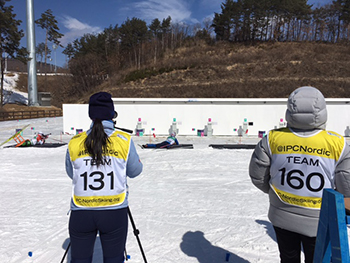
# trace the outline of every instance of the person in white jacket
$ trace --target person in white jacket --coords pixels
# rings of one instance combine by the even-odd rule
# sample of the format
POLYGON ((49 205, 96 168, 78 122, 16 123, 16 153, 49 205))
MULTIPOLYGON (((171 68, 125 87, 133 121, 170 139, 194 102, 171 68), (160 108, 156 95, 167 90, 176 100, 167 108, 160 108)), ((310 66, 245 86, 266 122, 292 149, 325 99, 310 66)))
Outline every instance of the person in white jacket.
POLYGON ((280 254, 280 263, 298 263, 301 259, 301 246, 303 249, 306 263, 312 263, 317 232, 323 189, 330 188, 337 190, 346 197, 350 197, 350 148, 343 136, 331 131, 326 131, 327 113, 326 103, 323 94, 314 87, 305 86, 297 89, 291 93, 288 99, 286 113, 287 127, 278 129, 272 130, 258 143, 252 155, 249 166, 249 174, 253 184, 262 191, 268 194, 270 205, 268 215, 275 231, 280 254))

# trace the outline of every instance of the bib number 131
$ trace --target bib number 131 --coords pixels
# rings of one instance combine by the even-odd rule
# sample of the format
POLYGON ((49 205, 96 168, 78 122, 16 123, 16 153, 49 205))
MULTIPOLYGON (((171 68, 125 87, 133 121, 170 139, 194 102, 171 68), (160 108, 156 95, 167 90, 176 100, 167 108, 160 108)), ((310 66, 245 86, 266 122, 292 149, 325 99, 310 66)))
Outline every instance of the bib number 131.
POLYGON ((105 178, 105 174, 99 171, 95 171, 88 175, 87 172, 84 173, 79 176, 84 178, 84 190, 85 192, 88 188, 95 191, 103 189, 105 186, 105 181, 109 181, 105 179, 109 177, 110 177, 110 189, 113 190, 114 188, 114 180, 113 171, 107 174, 105 178), (90 185, 88 182, 88 178, 92 178, 94 180, 93 181, 90 185))
POLYGON ((283 169, 278 170, 282 172, 281 177, 281 185, 285 185, 286 184, 290 187, 294 189, 301 189, 305 186, 309 191, 313 192, 317 192, 323 189, 325 182, 323 175, 319 173, 315 172, 309 174, 305 176, 303 172, 295 169, 290 171, 287 174, 285 168, 281 168, 283 169), (311 185, 311 180, 314 178, 318 178, 319 186, 311 185))

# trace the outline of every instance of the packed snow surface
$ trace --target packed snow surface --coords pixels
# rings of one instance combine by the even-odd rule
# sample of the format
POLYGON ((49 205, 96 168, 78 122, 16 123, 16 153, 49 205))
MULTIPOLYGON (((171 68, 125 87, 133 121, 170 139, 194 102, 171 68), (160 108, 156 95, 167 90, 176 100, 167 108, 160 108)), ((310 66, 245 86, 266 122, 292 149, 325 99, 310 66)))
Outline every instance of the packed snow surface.
MULTIPOLYGON (((229 143, 240 143, 236 137, 186 137, 178 136, 180 143, 193 143, 195 149, 177 149, 173 150, 157 149, 141 149, 137 144, 162 141, 166 137, 136 136, 133 139, 144 167, 143 173, 138 177, 128 180, 130 195, 130 208, 137 228, 140 232, 139 237, 148 262, 199 262, 204 263, 227 262, 256 262, 273 263, 278 262, 278 250, 272 226, 267 219, 268 197, 253 186, 248 175, 248 163, 253 150, 222 150, 210 148, 208 144, 229 143), (229 254, 229 261, 225 260, 229 254)), ((0 157, 2 161, 0 179, 2 184, 0 216, 1 220, 0 235, 0 262, 34 262, 39 263, 60 262, 69 243, 68 226, 71 189, 71 179, 66 175, 64 163, 67 145, 56 148, 0 148, 0 157)), ((19 120, 1 122, 0 141, 4 141, 25 125, 30 124, 23 132, 22 136, 26 139, 32 138, 37 132, 52 133, 47 142, 68 142, 73 135, 62 134, 63 122, 61 117, 25 120, 19 120)), ((144 262, 130 223, 126 251, 131 258, 128 262, 144 262)), ((102 262, 101 246, 97 237, 93 262, 102 262)), ((243 138, 242 143, 256 143, 259 139, 243 138)), ((13 140, 2 146, 14 145, 13 140)), ((65 263, 70 257, 69 251, 65 263)))
MULTIPOLYGON (((253 186, 248 175, 248 165, 253 150, 212 149, 209 144, 256 144, 259 139, 244 137, 240 139, 236 137, 194 137, 178 136, 180 143, 192 143, 195 149, 141 149, 137 144, 162 142, 166 137, 141 136, 133 138, 144 167, 143 173, 136 178, 128 180, 130 209, 137 228, 140 232, 139 237, 148 262, 153 263, 190 263, 194 262, 207 263, 233 262, 238 263, 254 262, 269 263, 280 262, 276 240, 272 226, 267 217, 268 205, 268 197, 253 186)), ((38 263, 60 262, 69 244, 68 226, 71 191, 71 179, 66 175, 64 163, 67 145, 56 148, 4 148, 15 143, 12 139, 0 148, 1 167, 0 178, 2 188, 0 194, 1 203, 0 210, 0 262, 13 263, 33 262, 38 263)), ((64 120, 60 117, 25 120, 4 121, 0 123, 0 142, 3 142, 25 125, 29 125, 22 133, 22 138, 31 139, 37 132, 52 133, 47 142, 55 143, 59 142, 68 143, 75 131, 70 134, 62 134, 64 120)), ((130 258, 127 262, 134 263, 144 262, 131 223, 129 229, 126 250, 130 258)), ((6 89, 11 96, 6 96, 7 103, 16 101, 27 102, 27 95, 17 92, 13 87, 16 76, 6 79, 6 89)), ((102 263, 101 243, 98 237, 95 246, 93 263, 102 263)), ((64 262, 69 262, 70 255, 69 250, 64 262)))

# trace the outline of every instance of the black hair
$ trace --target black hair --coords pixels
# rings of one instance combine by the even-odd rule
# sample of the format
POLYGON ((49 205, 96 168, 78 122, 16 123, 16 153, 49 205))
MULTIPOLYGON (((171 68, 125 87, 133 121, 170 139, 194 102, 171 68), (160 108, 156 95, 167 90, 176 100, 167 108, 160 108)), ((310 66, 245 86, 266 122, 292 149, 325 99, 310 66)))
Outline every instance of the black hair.
POLYGON ((103 163, 104 159, 103 153, 106 152, 107 148, 107 143, 109 142, 109 138, 107 134, 104 132, 104 128, 101 121, 102 120, 96 119, 91 129, 91 131, 88 135, 86 139, 84 144, 89 154, 98 166, 103 163))

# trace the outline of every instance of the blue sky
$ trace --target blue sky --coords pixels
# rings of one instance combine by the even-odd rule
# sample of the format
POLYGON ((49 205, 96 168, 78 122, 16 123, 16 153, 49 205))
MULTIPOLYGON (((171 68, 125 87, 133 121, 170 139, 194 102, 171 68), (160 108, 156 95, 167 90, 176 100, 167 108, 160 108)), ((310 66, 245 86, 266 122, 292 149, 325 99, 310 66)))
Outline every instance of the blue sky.
MULTIPOLYGON (((64 46, 87 33, 98 33, 110 26, 120 25, 128 18, 136 17, 144 20, 149 24, 153 19, 157 18, 161 20, 166 17, 171 16, 173 22, 184 22, 188 24, 198 23, 202 23, 205 19, 212 18, 215 12, 221 12, 220 5, 225 0, 69 0, 33 0, 34 6, 34 16, 36 21, 46 10, 51 9, 57 21, 61 33, 65 35, 61 40, 61 44, 64 46)), ((22 20, 21 29, 26 30, 26 6, 27 0, 12 0, 6 5, 13 5, 16 18, 22 20)), ((58 66, 64 66, 66 59, 62 53, 63 49, 59 47, 56 52, 56 62, 58 66)), ((45 31, 36 26, 35 29, 37 45, 45 40, 45 31)), ((331 0, 308 1, 309 4, 320 5, 331 2, 331 0)), ((26 36, 21 41, 22 46, 26 47, 26 36)), ((52 44, 48 47, 52 50, 52 44)), ((51 55, 54 59, 54 54, 51 55)))

